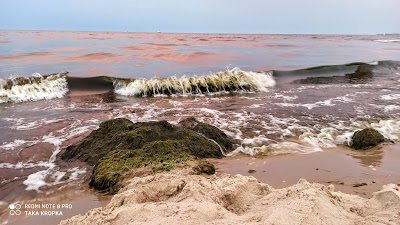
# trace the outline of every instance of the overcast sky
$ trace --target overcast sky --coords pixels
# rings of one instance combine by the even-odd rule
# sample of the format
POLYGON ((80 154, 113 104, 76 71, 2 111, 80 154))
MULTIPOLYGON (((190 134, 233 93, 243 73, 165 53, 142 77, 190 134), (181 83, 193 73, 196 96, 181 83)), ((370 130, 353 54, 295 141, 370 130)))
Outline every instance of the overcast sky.
POLYGON ((157 31, 168 32, 228 33, 312 33, 335 34, 367 34, 400 32, 400 0, 2 0, 0 7, 0 29, 67 30, 114 31, 153 32, 157 31))

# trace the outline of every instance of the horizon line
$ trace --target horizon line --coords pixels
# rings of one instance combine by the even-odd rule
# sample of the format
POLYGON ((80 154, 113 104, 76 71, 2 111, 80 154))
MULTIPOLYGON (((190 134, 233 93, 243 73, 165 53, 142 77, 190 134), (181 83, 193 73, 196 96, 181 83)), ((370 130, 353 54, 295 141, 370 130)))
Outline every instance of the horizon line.
POLYGON ((45 29, 25 29, 1 28, 0 26, 0 30, 5 31, 44 31, 67 32, 101 32, 124 33, 138 33, 171 34, 225 34, 248 35, 361 35, 400 35, 400 33, 395 32, 391 32, 387 33, 388 32, 380 33, 242 33, 220 32, 177 32, 149 31, 122 31, 100 30, 67 30, 45 29))

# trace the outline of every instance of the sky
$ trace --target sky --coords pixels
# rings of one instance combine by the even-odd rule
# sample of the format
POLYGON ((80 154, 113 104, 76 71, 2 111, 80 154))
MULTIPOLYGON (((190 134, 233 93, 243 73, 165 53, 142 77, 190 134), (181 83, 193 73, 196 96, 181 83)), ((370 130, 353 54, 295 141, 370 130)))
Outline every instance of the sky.
POLYGON ((364 34, 389 33, 400 33, 400 0, 1 0, 0 15, 0 29, 45 30, 112 31, 147 32, 213 33, 302 34, 364 34))

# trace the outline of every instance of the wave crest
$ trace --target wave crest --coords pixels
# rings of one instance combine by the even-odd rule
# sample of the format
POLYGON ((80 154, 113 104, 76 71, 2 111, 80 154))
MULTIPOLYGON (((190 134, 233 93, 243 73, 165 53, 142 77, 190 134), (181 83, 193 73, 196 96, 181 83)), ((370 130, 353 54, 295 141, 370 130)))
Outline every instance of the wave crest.
POLYGON ((175 77, 166 78, 136 79, 129 82, 122 80, 118 80, 114 81, 114 87, 117 94, 128 96, 157 96, 180 95, 184 96, 189 95, 205 94, 231 92, 244 92, 269 91, 267 90, 275 85, 275 80, 273 79, 272 72, 253 72, 243 71, 237 68, 223 72, 220 72, 206 76, 194 77, 183 77, 179 78, 175 77))
POLYGON ((20 77, 11 79, 0 79, 0 103, 11 102, 18 103, 16 102, 34 101, 46 99, 59 98, 63 97, 68 91, 68 86, 66 77, 66 73, 55 74, 44 76, 36 73, 28 78, 24 78, 20 77))

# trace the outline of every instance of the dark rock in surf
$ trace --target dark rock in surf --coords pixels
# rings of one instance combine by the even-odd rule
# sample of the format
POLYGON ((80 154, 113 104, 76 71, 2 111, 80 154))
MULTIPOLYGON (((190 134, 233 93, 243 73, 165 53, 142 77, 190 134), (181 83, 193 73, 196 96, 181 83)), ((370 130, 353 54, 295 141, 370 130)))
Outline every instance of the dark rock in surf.
MULTIPOLYGON (((133 123, 126 119, 120 118, 102 122, 97 130, 95 130, 78 144, 69 146, 61 156, 62 160, 72 160, 76 159, 84 161, 94 166, 90 184, 97 189, 111 193, 115 193, 120 189, 122 181, 129 173, 133 169, 144 167, 151 167, 154 172, 171 170, 177 167, 185 166, 186 161, 204 158, 219 158, 223 156, 219 145, 204 135, 196 132, 192 130, 170 124, 166 121, 133 123)), ((211 165, 203 165, 197 169, 202 173, 211 174, 212 170, 211 165)), ((218 128, 214 127, 210 130, 216 130, 217 133, 222 132, 218 128)))
POLYGON ((191 117, 186 119, 179 122, 179 124, 188 129, 198 132, 211 139, 218 143, 224 150, 228 152, 233 150, 233 144, 230 138, 222 131, 216 127, 208 124, 197 121, 195 118, 191 117))
POLYGON ((206 174, 210 175, 215 174, 215 169, 214 165, 206 161, 199 161, 197 165, 198 166, 193 167, 193 169, 198 175, 201 174, 206 174))
POLYGON ((251 170, 248 170, 248 173, 252 174, 250 173, 255 173, 257 171, 253 169, 249 169, 251 170))
POLYGON ((354 132, 352 139, 352 144, 349 146, 355 149, 368 149, 373 147, 384 141, 384 136, 376 130, 372 128, 367 128, 362 130, 354 132))
POLYGON ((132 150, 141 148, 146 144, 155 141, 161 141, 176 140, 182 142, 188 147, 191 154, 197 157, 202 158, 208 157, 219 158, 223 156, 218 145, 194 131, 180 127, 174 126, 166 121, 152 122, 143 122, 133 123, 126 119, 119 118, 102 122, 99 128, 93 132, 78 144, 69 146, 61 157, 63 160, 72 159, 78 159, 86 162, 91 165, 95 165, 99 159, 115 149, 130 149, 132 150))

